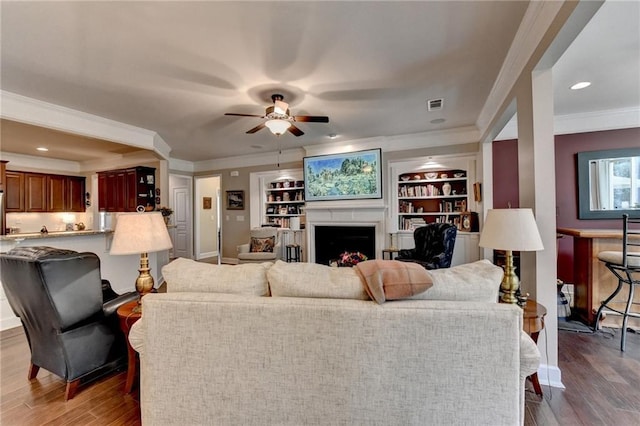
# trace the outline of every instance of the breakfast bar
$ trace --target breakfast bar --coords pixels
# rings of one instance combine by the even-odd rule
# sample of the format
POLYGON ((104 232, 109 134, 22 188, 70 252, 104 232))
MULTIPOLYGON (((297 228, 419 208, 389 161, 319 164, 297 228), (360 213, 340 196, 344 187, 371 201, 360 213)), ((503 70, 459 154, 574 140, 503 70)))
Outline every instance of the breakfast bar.
MULTIPOLYGON (((607 229, 586 229, 558 228, 556 233, 573 237, 574 297, 573 315, 587 324, 593 326, 596 319, 596 314, 601 302, 611 294, 617 286, 617 280, 604 263, 598 259, 598 254, 603 251, 622 251, 622 231, 607 229)), ((606 318, 600 322, 602 326, 620 328, 622 320, 621 316, 613 314, 607 314, 606 318)), ((628 297, 628 288, 623 288, 612 305, 619 306, 622 311, 628 297)), ((640 328, 640 320, 633 318, 629 318, 628 326, 634 328, 640 328)), ((634 298, 634 303, 640 303, 640 293, 635 293, 634 298)), ((638 247, 632 247, 631 251, 640 251, 638 247)))

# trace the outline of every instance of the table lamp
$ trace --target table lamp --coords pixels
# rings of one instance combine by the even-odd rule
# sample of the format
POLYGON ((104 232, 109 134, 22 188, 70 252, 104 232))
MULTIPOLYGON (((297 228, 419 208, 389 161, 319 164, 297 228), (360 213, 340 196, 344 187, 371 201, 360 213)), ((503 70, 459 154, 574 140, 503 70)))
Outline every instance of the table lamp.
POLYGON ((526 208, 522 209, 490 209, 487 214, 478 246, 506 251, 506 255, 503 279, 501 283, 501 301, 507 303, 518 303, 516 293, 519 288, 519 279, 515 273, 512 251, 536 251, 544 249, 533 214, 531 209, 526 208))
POLYGON ((153 289, 154 281, 150 273, 148 253, 166 250, 172 248, 172 243, 163 218, 160 212, 141 212, 137 213, 122 213, 117 216, 113 240, 111 246, 110 255, 123 255, 140 254, 140 264, 139 275, 136 280, 135 287, 140 296, 138 303, 142 297, 153 289))

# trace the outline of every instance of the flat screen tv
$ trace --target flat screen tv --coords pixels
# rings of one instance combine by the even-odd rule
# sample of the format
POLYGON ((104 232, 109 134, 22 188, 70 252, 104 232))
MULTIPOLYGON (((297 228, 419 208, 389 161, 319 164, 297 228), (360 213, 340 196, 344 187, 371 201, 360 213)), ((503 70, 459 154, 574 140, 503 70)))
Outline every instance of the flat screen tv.
POLYGON ((364 199, 382 198, 381 148, 344 153, 305 157, 303 161, 305 186, 305 201, 341 200, 364 199))

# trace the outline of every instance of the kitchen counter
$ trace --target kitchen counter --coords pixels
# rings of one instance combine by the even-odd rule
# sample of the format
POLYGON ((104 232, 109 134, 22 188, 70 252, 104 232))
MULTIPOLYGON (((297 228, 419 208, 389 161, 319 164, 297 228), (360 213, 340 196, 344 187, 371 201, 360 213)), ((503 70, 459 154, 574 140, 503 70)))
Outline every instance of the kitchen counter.
POLYGON ((60 238, 63 237, 73 237, 104 234, 110 234, 114 232, 111 230, 104 231, 94 230, 85 230, 81 231, 51 231, 44 234, 39 232, 10 234, 0 236, 0 241, 19 241, 29 239, 60 238))

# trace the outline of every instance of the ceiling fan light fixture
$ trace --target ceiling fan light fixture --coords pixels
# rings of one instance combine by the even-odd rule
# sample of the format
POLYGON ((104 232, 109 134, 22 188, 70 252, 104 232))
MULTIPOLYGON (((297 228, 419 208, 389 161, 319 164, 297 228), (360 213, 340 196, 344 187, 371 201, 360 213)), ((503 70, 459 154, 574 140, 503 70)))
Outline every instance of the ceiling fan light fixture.
POLYGON ((274 135, 279 136, 286 132, 291 125, 290 121, 279 119, 272 119, 265 122, 265 124, 274 135))

